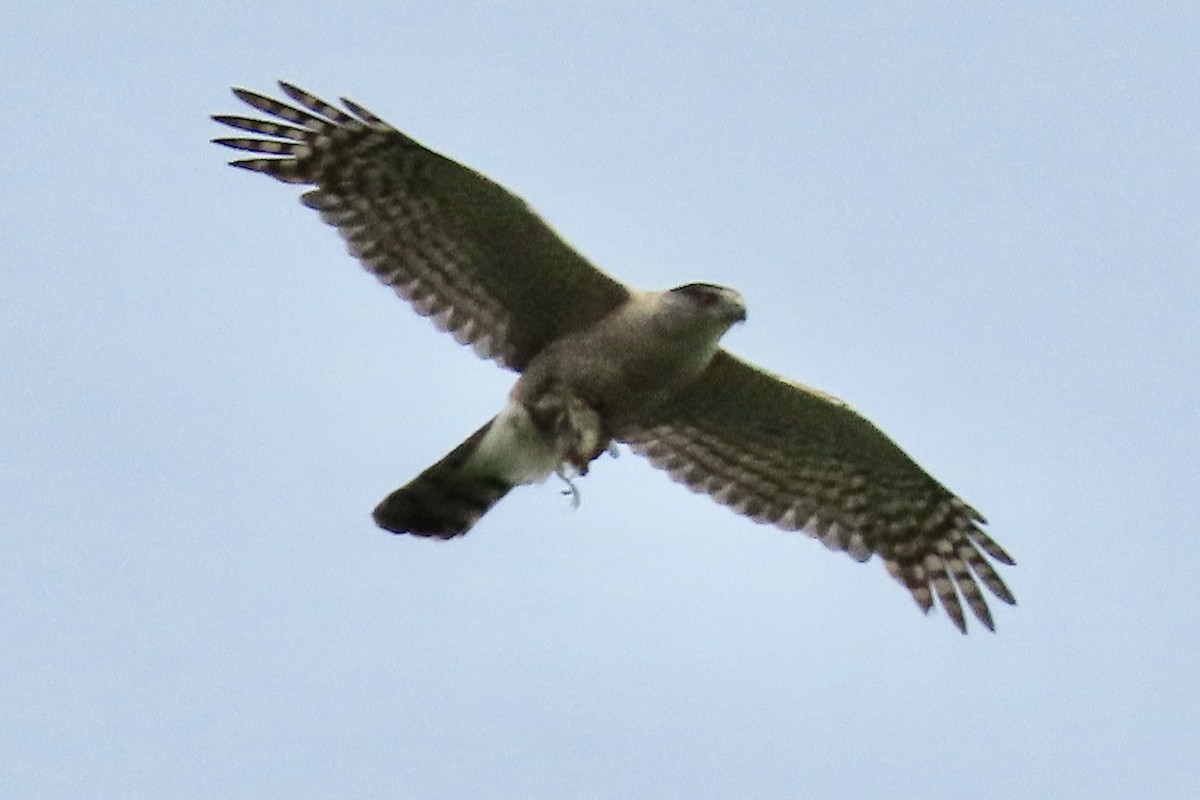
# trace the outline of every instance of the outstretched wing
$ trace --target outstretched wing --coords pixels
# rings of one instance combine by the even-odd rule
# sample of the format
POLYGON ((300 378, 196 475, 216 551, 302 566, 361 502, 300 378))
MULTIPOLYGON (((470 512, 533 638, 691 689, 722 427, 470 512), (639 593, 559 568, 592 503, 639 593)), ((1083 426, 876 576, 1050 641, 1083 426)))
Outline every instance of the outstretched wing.
POLYGON ((755 520, 789 530, 801 530, 862 562, 880 554, 889 572, 906 586, 923 611, 931 610, 935 596, 962 633, 967 630, 959 595, 989 630, 995 626, 979 583, 1007 604, 1016 601, 985 556, 1010 566, 1014 560, 981 529, 984 518, 925 472, 878 429, 839 400, 769 374, 721 351, 697 382, 619 437, 682 483, 755 520))
POLYGON ((301 198, 346 239, 349 250, 367 269, 460 342, 472 345, 480 354, 520 371, 542 347, 564 334, 594 323, 629 297, 626 288, 591 265, 562 240, 522 200, 479 173, 431 151, 351 101, 343 99, 344 111, 284 82, 279 86, 301 109, 243 89, 232 90, 239 99, 282 122, 221 115, 214 120, 261 137, 218 138, 215 143, 263 155, 231 162, 235 166, 266 174, 281 181, 316 186, 301 198))

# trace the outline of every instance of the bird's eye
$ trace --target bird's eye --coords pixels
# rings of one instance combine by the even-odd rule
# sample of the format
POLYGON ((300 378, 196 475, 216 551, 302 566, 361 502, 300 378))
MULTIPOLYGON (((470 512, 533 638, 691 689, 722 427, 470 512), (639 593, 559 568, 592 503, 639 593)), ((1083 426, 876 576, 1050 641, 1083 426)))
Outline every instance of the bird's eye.
POLYGON ((696 298, 697 304, 702 308, 710 308, 717 304, 718 300, 717 296, 715 294, 707 293, 701 293, 696 298))

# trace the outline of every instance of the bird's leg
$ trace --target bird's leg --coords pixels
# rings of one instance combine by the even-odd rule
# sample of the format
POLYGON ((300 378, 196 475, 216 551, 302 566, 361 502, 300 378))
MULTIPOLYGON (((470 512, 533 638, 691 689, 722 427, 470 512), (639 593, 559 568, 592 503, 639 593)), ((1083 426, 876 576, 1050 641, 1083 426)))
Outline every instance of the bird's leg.
POLYGON ((555 383, 540 394, 528 407, 535 424, 554 444, 555 449, 562 454, 563 461, 572 466, 579 475, 586 475, 588 464, 608 447, 608 437, 604 435, 599 413, 590 405, 572 394, 567 387, 560 383, 555 383))
POLYGON ((580 400, 572 398, 564 407, 560 434, 565 440, 564 459, 580 477, 586 475, 591 462, 607 449, 608 439, 604 434, 600 416, 594 408, 580 400))
POLYGON ((578 508, 581 502, 581 492, 564 465, 554 473, 563 481, 566 487, 561 493, 565 496, 570 496, 571 500, 571 506, 573 509, 578 508))
POLYGON ((531 416, 540 430, 553 440, 556 451, 561 454, 562 461, 556 473, 568 487, 563 493, 572 497, 572 507, 578 507, 580 500, 580 492, 575 479, 586 475, 591 462, 609 447, 609 438, 603 434, 603 426, 598 412, 588 404, 575 396, 562 384, 555 384, 544 391, 529 407, 531 416))

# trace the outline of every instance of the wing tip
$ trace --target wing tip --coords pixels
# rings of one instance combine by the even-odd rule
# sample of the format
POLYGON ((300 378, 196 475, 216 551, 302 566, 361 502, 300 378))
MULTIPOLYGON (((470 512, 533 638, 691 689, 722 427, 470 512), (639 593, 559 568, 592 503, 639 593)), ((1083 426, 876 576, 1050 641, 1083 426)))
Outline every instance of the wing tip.
POLYGON ((272 102, 270 99, 259 93, 244 87, 238 86, 234 86, 230 88, 232 93, 237 99, 254 107, 258 108, 261 101, 272 102))

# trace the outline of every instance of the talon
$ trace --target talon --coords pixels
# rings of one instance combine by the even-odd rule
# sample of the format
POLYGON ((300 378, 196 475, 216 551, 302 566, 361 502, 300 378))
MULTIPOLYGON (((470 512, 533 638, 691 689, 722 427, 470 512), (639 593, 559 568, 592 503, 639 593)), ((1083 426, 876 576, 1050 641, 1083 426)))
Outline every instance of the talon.
POLYGON ((574 509, 578 508, 581 502, 581 492, 571 478, 561 469, 554 473, 565 483, 567 488, 561 491, 562 496, 571 496, 571 507, 574 509))

